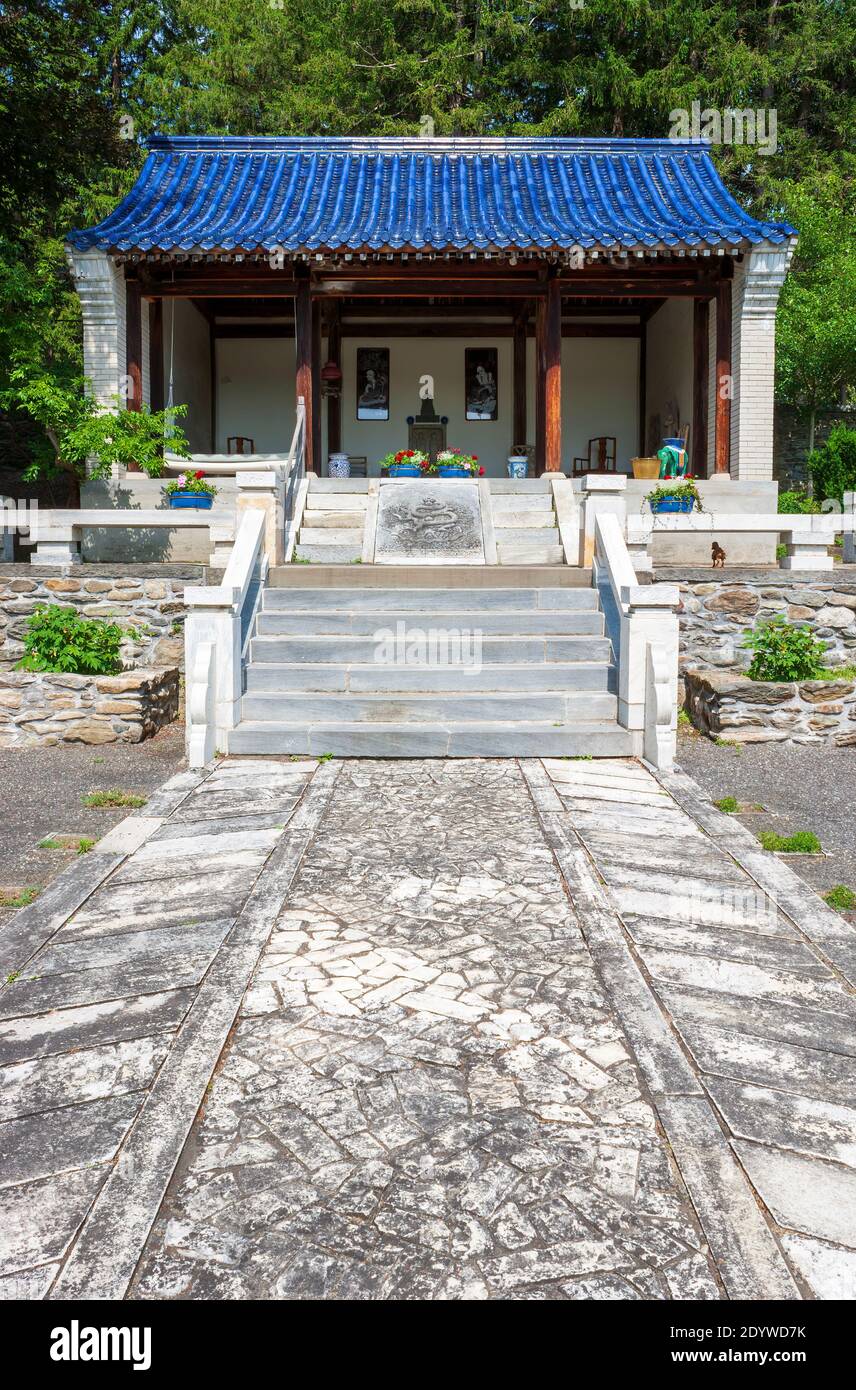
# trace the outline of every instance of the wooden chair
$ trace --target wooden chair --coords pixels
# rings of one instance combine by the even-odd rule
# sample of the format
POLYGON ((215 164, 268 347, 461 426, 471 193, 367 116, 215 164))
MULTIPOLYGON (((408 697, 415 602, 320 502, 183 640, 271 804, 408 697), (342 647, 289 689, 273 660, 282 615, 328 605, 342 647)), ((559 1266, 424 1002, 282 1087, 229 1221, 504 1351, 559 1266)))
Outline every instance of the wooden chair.
POLYGON ((254 440, 249 437, 237 436, 227 437, 227 453, 231 455, 234 454, 247 454, 251 455, 255 453, 254 440))
POLYGON ((593 473, 616 473, 617 442, 615 437, 596 437, 588 440, 588 452, 586 457, 573 458, 573 476, 581 476, 593 473))
POLYGON ((367 456, 361 456, 349 455, 350 473, 350 477, 367 477, 367 456))

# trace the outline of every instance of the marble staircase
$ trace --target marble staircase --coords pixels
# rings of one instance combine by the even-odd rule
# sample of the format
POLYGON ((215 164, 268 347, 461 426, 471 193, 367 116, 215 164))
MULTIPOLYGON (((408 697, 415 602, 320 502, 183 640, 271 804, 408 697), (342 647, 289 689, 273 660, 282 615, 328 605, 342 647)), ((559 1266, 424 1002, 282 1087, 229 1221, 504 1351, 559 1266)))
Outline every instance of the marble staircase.
POLYGON ((311 573, 305 571, 300 584, 271 584, 264 590, 250 645, 240 720, 228 737, 230 754, 300 754, 387 757, 476 756, 624 756, 634 752, 633 736, 617 723, 614 656, 595 589, 577 584, 480 587, 461 575, 453 587, 422 571, 424 588, 358 583, 348 587, 310 586, 311 573))

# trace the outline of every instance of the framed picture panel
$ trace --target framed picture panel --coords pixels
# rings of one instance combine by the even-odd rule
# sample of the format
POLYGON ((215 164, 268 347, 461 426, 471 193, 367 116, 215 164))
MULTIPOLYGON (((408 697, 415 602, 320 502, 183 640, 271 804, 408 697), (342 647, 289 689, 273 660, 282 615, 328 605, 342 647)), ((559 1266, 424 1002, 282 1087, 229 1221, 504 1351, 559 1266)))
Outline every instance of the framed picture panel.
POLYGON ((357 349, 356 372, 356 384, 357 400, 356 415, 358 420, 389 420, 389 407, 390 353, 388 348, 360 347, 357 349))
POLYGON ((498 353, 495 347, 465 348, 465 416, 468 421, 495 421, 498 417, 498 353))

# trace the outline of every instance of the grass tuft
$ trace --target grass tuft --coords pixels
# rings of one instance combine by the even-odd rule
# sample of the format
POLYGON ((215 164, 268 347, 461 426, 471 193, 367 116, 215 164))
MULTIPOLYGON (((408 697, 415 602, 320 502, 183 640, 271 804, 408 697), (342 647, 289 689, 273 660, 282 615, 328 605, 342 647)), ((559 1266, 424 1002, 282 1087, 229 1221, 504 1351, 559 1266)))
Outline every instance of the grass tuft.
POLYGON ((146 805, 147 797, 117 789, 111 789, 92 793, 82 798, 82 805, 89 808, 116 808, 127 807, 138 808, 146 805))
POLYGON ((0 907, 5 908, 16 909, 28 906, 37 898, 41 890, 37 885, 25 888, 14 894, 4 890, 0 889, 0 907))
POLYGON ((799 831, 789 836, 783 836, 774 831, 761 831, 758 837, 761 844, 764 849, 771 852, 794 853, 822 853, 822 847, 818 838, 813 832, 805 831, 799 831))
POLYGON ((824 895, 824 901, 836 911, 843 912, 856 910, 856 892, 848 886, 841 884, 836 885, 824 895))
POLYGON ((714 802, 714 804, 720 811, 732 814, 739 812, 740 804, 734 796, 726 796, 714 802))

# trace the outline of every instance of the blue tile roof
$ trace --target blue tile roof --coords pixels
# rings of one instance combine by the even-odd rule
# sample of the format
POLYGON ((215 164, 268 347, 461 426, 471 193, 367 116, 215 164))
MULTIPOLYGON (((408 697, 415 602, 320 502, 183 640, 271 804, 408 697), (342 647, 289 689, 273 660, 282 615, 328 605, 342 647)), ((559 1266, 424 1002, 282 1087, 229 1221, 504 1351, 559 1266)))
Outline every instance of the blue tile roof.
POLYGON ((280 248, 286 252, 406 250, 560 250, 570 248, 740 247, 764 241, 782 243, 794 230, 786 224, 757 222, 725 189, 704 143, 628 139, 411 139, 158 137, 148 140, 149 153, 136 185, 100 225, 70 234, 73 247, 122 251, 265 250, 280 248))

